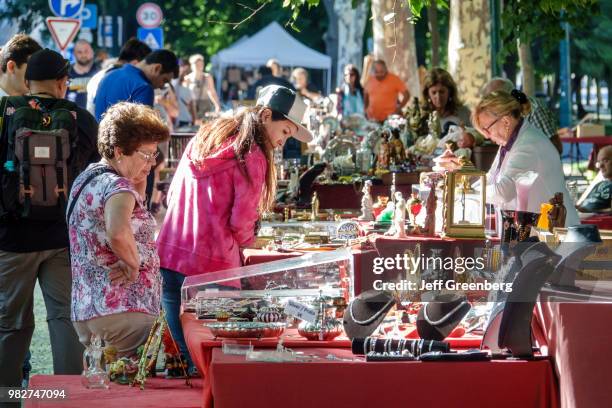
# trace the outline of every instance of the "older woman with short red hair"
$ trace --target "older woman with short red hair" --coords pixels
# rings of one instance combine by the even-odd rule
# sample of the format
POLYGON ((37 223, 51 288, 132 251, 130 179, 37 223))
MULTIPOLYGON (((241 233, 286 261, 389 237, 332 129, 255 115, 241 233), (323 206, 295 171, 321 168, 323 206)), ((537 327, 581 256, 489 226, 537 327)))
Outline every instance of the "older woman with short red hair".
POLYGON ((144 199, 147 176, 155 164, 158 143, 169 139, 169 132, 155 111, 143 105, 123 102, 113 106, 105 113, 99 127, 98 148, 103 160, 89 166, 75 181, 71 190, 67 217, 68 221, 73 281, 72 288, 72 319, 80 341, 87 346, 92 335, 98 335, 109 345, 116 346, 119 356, 134 354, 138 346, 145 342, 151 327, 160 310, 161 280, 155 241, 156 222, 145 206, 144 199))

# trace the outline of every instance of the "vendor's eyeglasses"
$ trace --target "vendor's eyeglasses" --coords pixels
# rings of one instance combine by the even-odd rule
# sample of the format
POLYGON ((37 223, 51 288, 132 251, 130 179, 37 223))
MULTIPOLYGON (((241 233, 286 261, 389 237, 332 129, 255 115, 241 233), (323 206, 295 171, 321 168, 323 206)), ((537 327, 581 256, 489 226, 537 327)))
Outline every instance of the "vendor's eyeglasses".
POLYGON ((136 150, 143 158, 146 161, 155 161, 159 155, 159 154, 161 152, 157 151, 153 153, 148 153, 138 150, 136 150))
POLYGON ((490 129, 503 117, 499 117, 488 126, 481 129, 489 134, 490 129))

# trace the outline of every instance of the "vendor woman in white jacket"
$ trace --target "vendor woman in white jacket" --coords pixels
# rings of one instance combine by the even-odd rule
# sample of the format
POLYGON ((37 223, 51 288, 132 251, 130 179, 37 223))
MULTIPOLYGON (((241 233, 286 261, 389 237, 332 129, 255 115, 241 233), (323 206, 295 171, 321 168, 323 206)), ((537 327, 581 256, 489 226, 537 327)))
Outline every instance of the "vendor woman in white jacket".
POLYGON ((538 175, 529 191, 526 208, 521 210, 539 214, 541 203, 547 203, 558 192, 562 192, 567 213, 565 227, 579 224, 579 218, 569 193, 566 188, 562 166, 557 150, 547 137, 538 129, 529 124, 524 118, 530 112, 531 106, 527 97, 522 91, 514 90, 510 93, 502 91, 493 92, 484 97, 477 106, 472 115, 472 122, 484 136, 501 146, 487 175, 487 200, 501 210, 517 210, 517 198, 516 177, 531 170, 538 175))

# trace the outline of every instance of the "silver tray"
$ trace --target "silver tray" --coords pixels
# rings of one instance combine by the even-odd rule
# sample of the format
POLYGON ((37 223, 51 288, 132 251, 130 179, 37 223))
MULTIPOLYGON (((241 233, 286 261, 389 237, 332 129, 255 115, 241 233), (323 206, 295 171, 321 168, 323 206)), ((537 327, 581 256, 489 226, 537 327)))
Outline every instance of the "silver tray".
POLYGON ((218 322, 214 323, 207 323, 203 325, 208 327, 215 338, 219 337, 226 338, 276 338, 283 334, 286 327, 286 323, 240 322, 218 322))

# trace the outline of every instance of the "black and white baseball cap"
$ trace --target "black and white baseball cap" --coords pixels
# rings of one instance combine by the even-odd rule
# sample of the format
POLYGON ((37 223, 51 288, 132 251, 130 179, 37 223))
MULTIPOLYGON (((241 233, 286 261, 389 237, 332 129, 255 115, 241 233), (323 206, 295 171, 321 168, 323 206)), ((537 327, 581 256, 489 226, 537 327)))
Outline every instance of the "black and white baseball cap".
POLYGON ((270 85, 263 88, 259 91, 259 96, 257 100, 257 106, 264 106, 284 115, 290 121, 297 125, 299 131, 293 137, 302 142, 310 142, 313 138, 312 134, 307 128, 302 125, 303 118, 307 107, 301 98, 293 91, 285 87, 276 85, 270 85))

